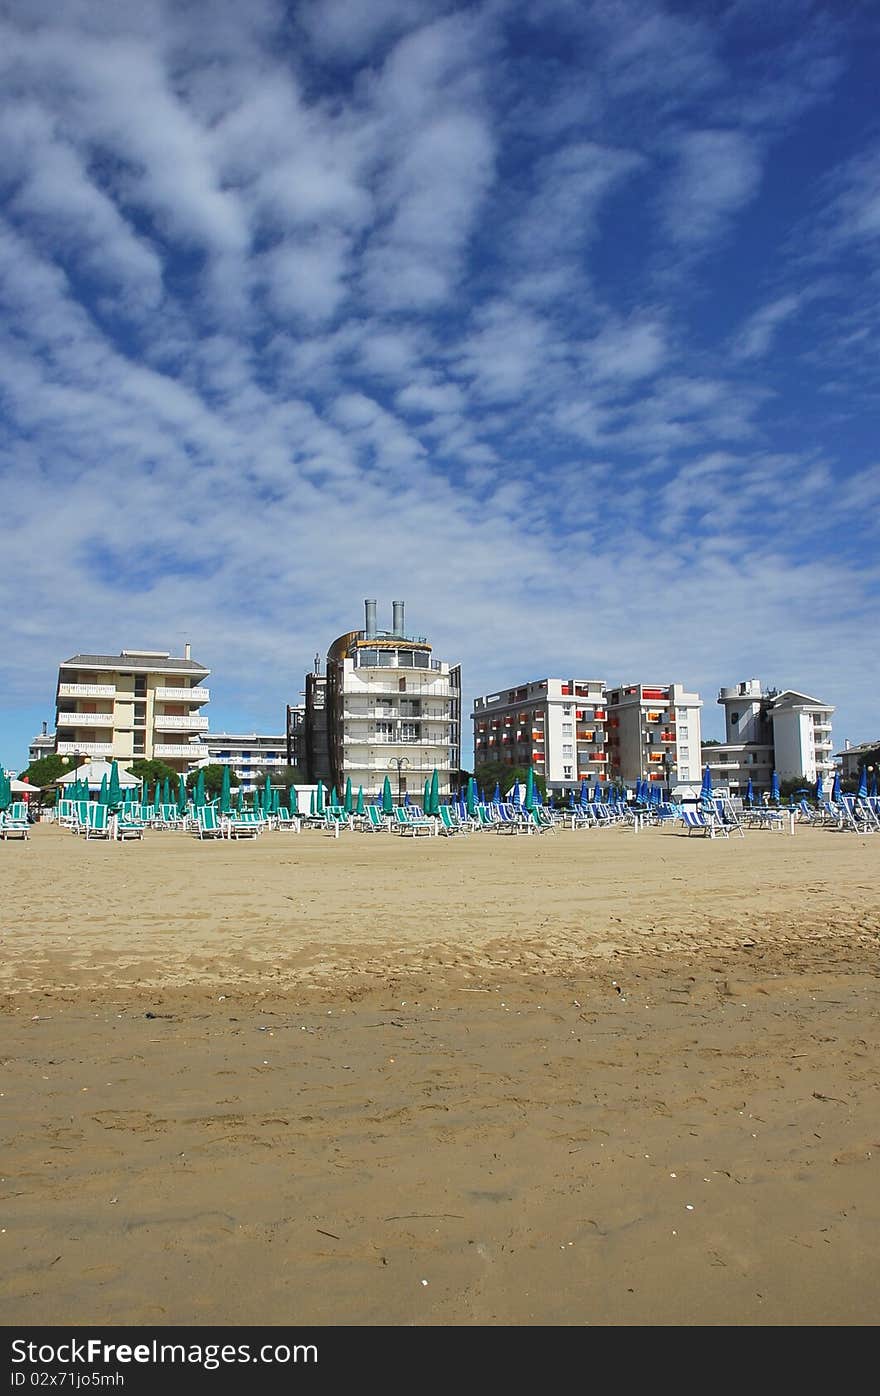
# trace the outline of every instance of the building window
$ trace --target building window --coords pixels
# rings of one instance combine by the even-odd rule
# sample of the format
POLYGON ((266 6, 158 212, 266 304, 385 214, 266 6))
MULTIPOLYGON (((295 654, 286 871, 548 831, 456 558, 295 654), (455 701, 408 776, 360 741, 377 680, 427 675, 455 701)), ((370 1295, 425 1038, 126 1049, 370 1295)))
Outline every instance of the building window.
POLYGON ((574 753, 573 750, 573 744, 563 744, 562 753, 563 758, 572 758, 574 753))
POLYGON ((573 734, 573 724, 569 722, 563 722, 562 727, 562 738, 571 738, 573 734))
POLYGON ((564 775, 564 779, 570 779, 572 775, 572 766, 563 766, 564 775))
POLYGON ((399 692, 405 692, 406 690, 407 682, 405 677, 399 679, 399 692))
POLYGON ((732 712, 731 715, 731 721, 733 724, 737 724, 739 720, 740 714, 737 712, 732 712))

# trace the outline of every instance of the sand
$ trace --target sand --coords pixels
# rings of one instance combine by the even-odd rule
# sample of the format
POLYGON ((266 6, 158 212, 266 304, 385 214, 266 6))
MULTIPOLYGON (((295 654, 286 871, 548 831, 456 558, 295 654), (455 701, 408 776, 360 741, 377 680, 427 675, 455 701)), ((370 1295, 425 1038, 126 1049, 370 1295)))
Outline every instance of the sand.
POLYGON ((880 1086, 877 875, 880 839, 810 829, 710 842, 666 831, 566 831, 544 837, 414 841, 379 835, 265 834, 257 843, 201 843, 184 835, 152 833, 142 844, 88 844, 52 826, 38 826, 28 844, 0 844, 4 896, 0 1092, 4 1129, 0 1297, 6 1324, 875 1324, 880 1316, 880 1086))

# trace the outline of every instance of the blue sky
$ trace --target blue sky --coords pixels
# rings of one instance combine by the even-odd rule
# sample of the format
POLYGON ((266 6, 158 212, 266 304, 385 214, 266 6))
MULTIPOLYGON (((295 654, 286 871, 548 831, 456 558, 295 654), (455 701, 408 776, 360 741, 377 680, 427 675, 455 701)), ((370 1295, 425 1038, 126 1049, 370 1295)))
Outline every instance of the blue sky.
POLYGON ((211 727, 276 731, 315 653, 362 620, 362 598, 406 600, 408 625, 464 669, 466 697, 546 673, 685 684, 703 693, 705 735, 721 735, 718 686, 756 676, 836 704, 835 744, 878 736, 878 381, 880 346, 880 123, 875 90, 880 20, 875 4, 520 0, 331 0, 165 3, 155 0, 34 0, 2 9, 0 380, 4 642, 0 648, 0 761, 18 769, 40 720, 51 716, 58 661, 77 651, 192 647, 212 672, 211 727))

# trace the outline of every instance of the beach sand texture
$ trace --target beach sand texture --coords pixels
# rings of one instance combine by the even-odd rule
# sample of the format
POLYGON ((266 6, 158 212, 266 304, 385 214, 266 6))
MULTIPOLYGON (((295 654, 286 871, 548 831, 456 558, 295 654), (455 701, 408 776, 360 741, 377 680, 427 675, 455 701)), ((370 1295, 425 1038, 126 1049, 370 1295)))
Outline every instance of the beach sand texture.
POLYGON ((87 844, 52 826, 38 826, 28 844, 0 845, 4 889, 2 1059, 3 1168, 0 1296, 5 1323, 416 1324, 875 1323, 880 1315, 880 1077, 877 874, 880 840, 811 829, 710 842, 666 831, 569 831, 528 839, 406 840, 380 835, 265 834, 257 843, 208 843, 157 832, 138 845, 87 844))

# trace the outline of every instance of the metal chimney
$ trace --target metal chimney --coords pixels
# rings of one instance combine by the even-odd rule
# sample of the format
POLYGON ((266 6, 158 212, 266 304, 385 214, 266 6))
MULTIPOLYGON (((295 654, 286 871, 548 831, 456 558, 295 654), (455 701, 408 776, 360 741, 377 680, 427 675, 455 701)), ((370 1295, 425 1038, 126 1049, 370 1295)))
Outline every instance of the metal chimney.
POLYGON ((365 602, 365 638, 372 639, 376 637, 377 631, 376 615, 377 601, 368 599, 365 602))
POLYGON ((404 601, 392 601, 393 615, 392 634, 396 637, 403 637, 405 634, 404 609, 404 601))
POLYGON ((191 646, 190 642, 186 642, 184 648, 184 659, 187 661, 191 661, 191 646))

